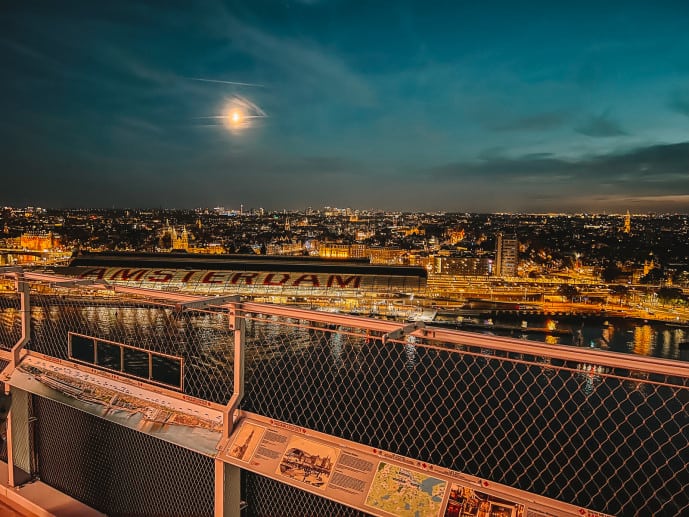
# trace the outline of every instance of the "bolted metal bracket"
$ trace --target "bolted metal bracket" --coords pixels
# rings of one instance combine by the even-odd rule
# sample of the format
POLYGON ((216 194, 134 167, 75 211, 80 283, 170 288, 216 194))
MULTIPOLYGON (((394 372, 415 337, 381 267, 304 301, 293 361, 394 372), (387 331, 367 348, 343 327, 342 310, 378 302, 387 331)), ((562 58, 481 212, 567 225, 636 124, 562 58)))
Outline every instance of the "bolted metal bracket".
POLYGON ((401 327, 393 331, 383 334, 382 339, 383 344, 387 343, 390 340, 402 340, 405 336, 425 327, 425 323, 421 322, 416 322, 411 324, 401 327))
POLYGON ((175 307, 177 311, 183 311, 189 309, 194 309, 205 308, 213 306, 218 306, 233 302, 240 302, 240 297, 237 295, 228 295, 224 296, 219 296, 212 298, 177 303, 175 307))

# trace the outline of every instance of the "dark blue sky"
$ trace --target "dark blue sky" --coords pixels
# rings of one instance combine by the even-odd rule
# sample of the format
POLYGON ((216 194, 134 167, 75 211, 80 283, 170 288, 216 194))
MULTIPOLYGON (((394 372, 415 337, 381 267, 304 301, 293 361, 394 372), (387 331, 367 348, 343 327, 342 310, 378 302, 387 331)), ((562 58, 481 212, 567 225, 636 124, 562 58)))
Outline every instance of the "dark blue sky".
POLYGON ((36 1, 4 2, 0 10, 1 187, 0 204, 49 206, 190 207, 218 205, 294 209, 327 205, 408 210, 492 211, 689 211, 689 4, 685 2, 560 2, 360 1, 329 0, 224 2, 126 1, 36 1), (220 118, 231 104, 239 107, 244 122, 229 129, 220 118), (255 86, 232 85, 221 81, 249 83, 255 86))

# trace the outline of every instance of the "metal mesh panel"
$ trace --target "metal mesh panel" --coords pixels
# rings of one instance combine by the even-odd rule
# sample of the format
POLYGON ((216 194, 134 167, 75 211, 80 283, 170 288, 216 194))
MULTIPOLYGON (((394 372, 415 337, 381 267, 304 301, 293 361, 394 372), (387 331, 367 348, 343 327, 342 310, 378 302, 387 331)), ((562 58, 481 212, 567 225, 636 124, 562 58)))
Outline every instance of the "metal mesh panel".
POLYGON ((209 516, 213 514, 214 464, 212 459, 40 397, 34 397, 37 422, 36 442, 39 461, 39 473, 41 480, 76 499, 111 516, 209 516))
MULTIPOLYGON (((0 460, 6 462, 8 461, 7 443, 6 436, 6 422, 1 424, 0 425, 0 460)), ((0 372, 6 368, 9 363, 8 361, 0 360, 0 372)), ((5 386, 4 382, 0 382, 0 388, 4 393, 5 386)))
POLYGON ((32 436, 32 395, 25 391, 14 388, 12 388, 12 413, 13 461, 15 466, 21 469, 28 474, 32 474, 33 470, 31 448, 32 436))
POLYGON ((60 358, 67 358, 68 331, 74 332, 184 358, 184 379, 185 393, 218 403, 227 403, 232 393, 232 364, 233 334, 229 329, 227 311, 202 311, 192 310, 178 311, 167 305, 143 301, 132 297, 84 297, 79 298, 68 295, 44 294, 33 294, 31 299, 32 337, 28 349, 60 358))
POLYGON ((8 350, 18 342, 21 337, 21 323, 20 298, 18 294, 14 293, 4 293, 0 295, 0 349, 8 350))
POLYGON ((370 515, 360 511, 279 482, 247 471, 242 471, 242 475, 245 495, 243 497, 248 505, 245 514, 250 517, 364 517, 370 515))
POLYGON ((331 330, 289 326, 272 320, 256 320, 247 326, 247 345, 251 358, 243 407, 253 412, 437 464, 581 506, 615 514, 629 514, 641 509, 655 515, 675 515, 689 511, 689 397, 688 380, 646 375, 590 365, 552 361, 546 357, 510 356, 486 347, 430 346, 417 339, 385 343, 350 334, 346 329, 331 330))

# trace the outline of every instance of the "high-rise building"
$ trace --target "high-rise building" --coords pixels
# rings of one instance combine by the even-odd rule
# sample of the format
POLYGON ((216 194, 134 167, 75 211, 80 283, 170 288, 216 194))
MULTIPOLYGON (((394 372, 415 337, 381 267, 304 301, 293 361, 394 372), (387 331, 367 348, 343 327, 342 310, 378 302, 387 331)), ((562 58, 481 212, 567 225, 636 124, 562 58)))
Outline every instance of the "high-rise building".
POLYGON ((519 244, 516 235, 506 235, 500 232, 497 236, 496 248, 495 275, 501 277, 513 277, 517 275, 518 253, 519 244))
POLYGON ((625 234, 630 234, 631 230, 631 216, 629 210, 627 210, 624 221, 624 226, 623 230, 625 234))

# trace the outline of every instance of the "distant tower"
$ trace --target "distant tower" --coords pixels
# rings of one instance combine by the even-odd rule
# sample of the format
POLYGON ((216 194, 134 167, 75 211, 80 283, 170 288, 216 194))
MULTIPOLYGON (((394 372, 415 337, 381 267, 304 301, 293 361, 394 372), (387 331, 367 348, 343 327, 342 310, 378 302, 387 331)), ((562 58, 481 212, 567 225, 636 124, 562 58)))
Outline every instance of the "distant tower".
POLYGON ((627 210, 624 221, 624 228, 623 230, 625 234, 630 234, 631 230, 631 218, 629 210, 627 210))
POLYGON ((287 216, 284 228, 286 232, 290 232, 291 231, 291 227, 289 219, 287 216))
POLYGON ((517 275, 518 252, 518 241, 515 235, 507 236, 500 232, 497 236, 496 249, 495 272, 495 276, 504 277, 513 277, 517 275))

